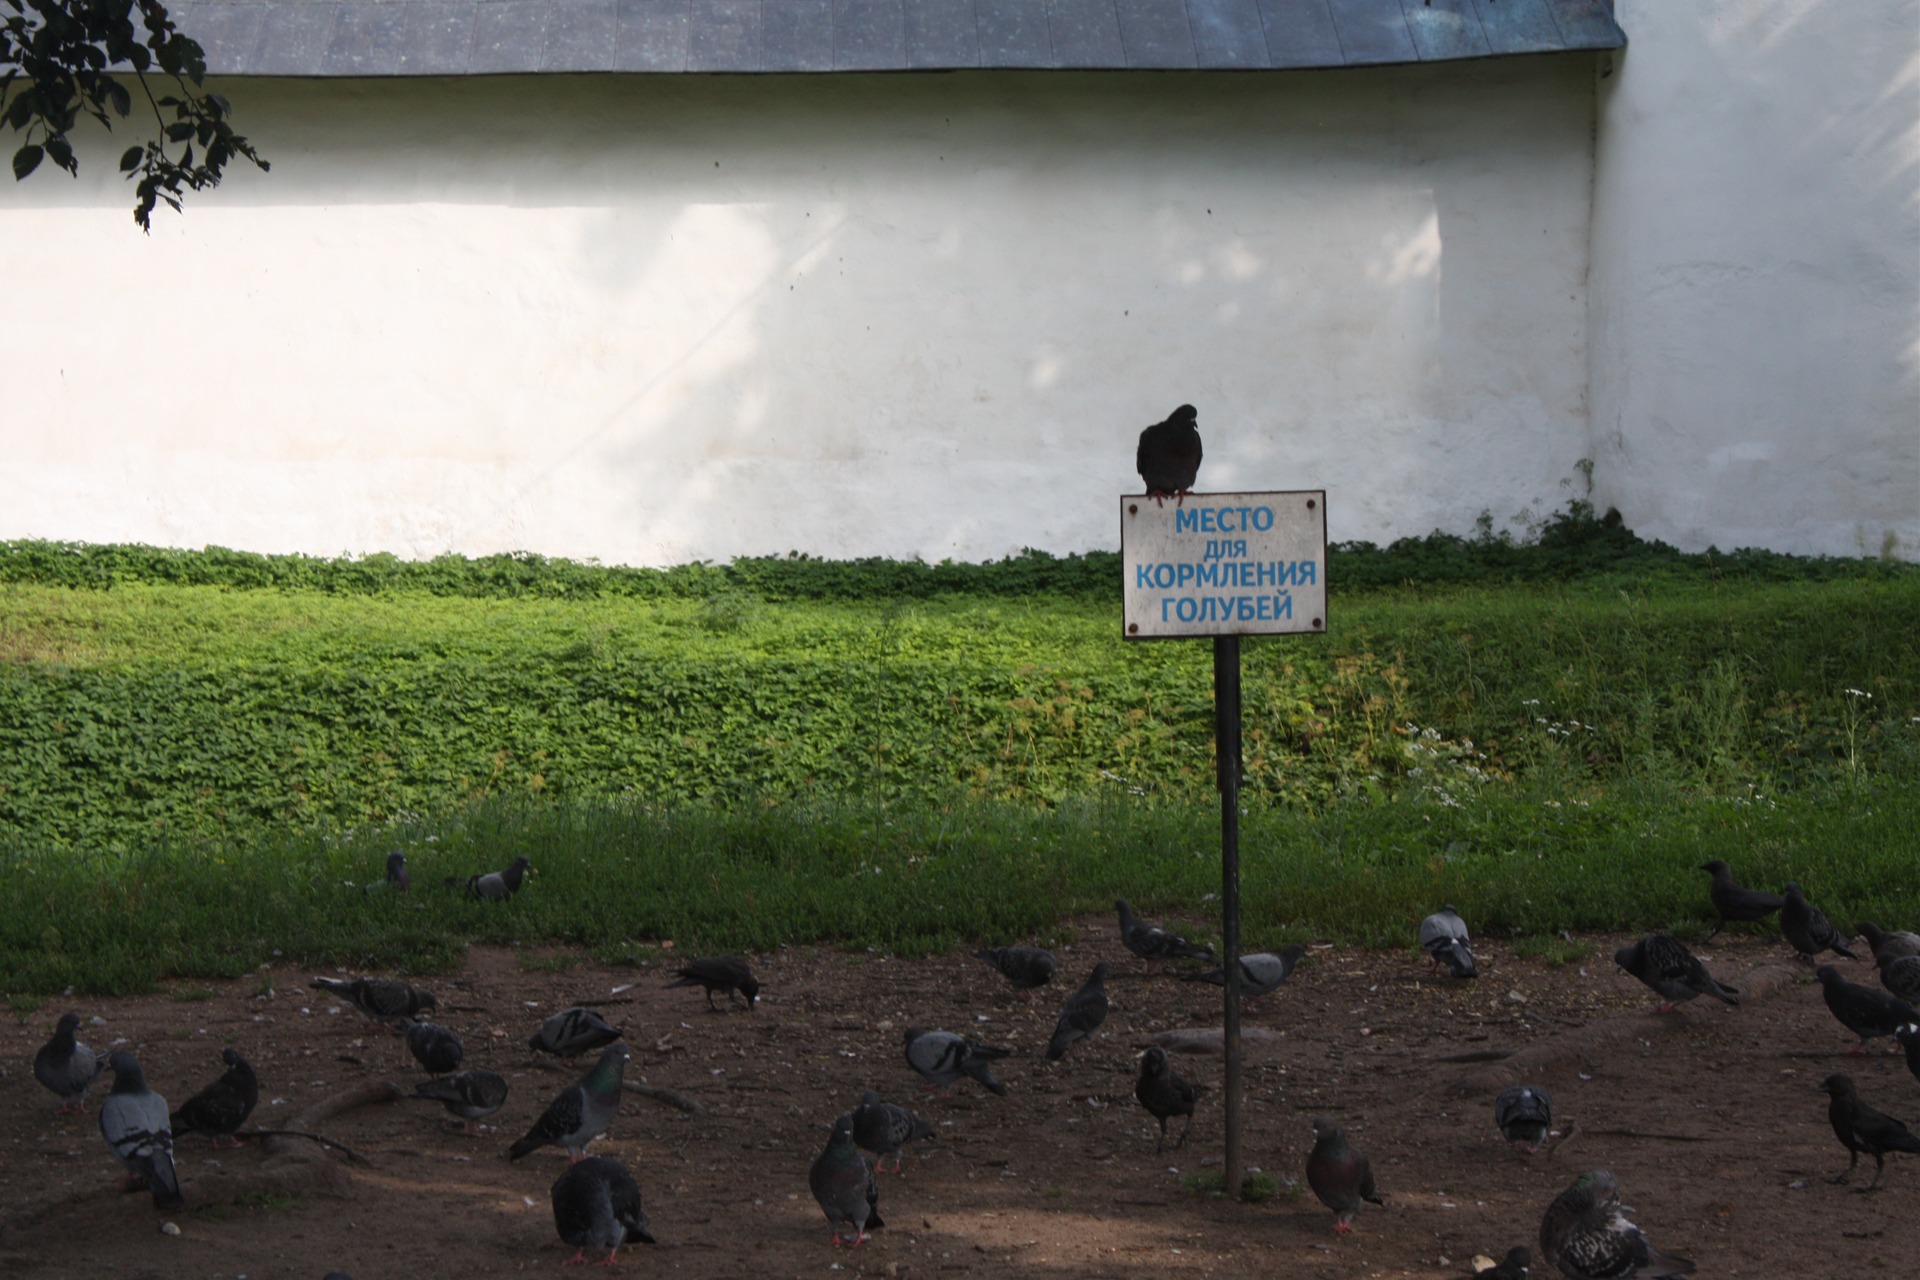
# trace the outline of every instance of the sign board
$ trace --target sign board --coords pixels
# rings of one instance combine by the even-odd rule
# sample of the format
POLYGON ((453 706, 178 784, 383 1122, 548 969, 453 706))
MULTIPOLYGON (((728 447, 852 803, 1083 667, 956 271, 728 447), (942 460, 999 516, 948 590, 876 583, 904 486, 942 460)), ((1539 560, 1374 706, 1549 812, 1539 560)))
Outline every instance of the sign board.
POLYGON ((1123 625, 1126 639, 1315 633, 1326 630, 1326 527, 1324 490, 1226 494, 1187 494, 1183 501, 1157 501, 1141 494, 1120 499, 1124 585, 1123 625))

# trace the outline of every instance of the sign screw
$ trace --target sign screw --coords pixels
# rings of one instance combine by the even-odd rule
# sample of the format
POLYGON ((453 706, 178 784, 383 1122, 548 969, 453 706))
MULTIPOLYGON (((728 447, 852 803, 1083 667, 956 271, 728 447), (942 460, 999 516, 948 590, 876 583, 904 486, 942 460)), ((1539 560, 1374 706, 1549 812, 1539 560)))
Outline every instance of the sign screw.
POLYGON ((1139 629, 1138 623, 1129 624, 1128 628, 1129 634, 1137 634, 1139 629))
POLYGON ((1130 504, 1128 509, 1130 515, 1138 515, 1138 504, 1130 504))

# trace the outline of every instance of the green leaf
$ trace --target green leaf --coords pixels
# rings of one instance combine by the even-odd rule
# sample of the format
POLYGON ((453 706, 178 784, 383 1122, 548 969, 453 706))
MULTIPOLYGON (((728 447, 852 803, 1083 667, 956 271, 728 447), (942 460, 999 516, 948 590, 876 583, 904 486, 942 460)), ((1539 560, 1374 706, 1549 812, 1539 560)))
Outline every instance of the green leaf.
POLYGON ((144 148, 140 146, 135 146, 129 148, 122 156, 119 163, 119 171, 124 172, 130 172, 137 168, 144 155, 144 148))
POLYGON ((192 138, 195 132, 193 124, 186 122, 177 122, 166 127, 165 136, 169 141, 178 142, 185 142, 192 138))
POLYGON ((31 143, 20 148, 13 156, 12 166, 16 180, 22 180, 37 168, 44 154, 42 147, 31 143))

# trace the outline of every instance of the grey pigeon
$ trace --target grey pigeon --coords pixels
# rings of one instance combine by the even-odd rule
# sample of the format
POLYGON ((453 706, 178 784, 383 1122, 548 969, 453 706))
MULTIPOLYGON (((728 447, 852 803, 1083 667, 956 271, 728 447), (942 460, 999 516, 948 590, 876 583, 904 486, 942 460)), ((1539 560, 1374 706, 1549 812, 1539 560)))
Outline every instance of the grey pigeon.
POLYGON ((1495 1100, 1495 1121, 1502 1135, 1514 1147, 1524 1147, 1529 1154, 1536 1152, 1549 1136, 1552 1124, 1552 1099, 1547 1092, 1535 1086, 1519 1085, 1504 1089, 1495 1100))
POLYGON ((1909 931, 1885 931, 1872 922, 1860 922, 1858 933, 1867 940, 1877 962, 1908 956, 1920 955, 1920 935, 1909 931))
POLYGON ((463 891, 470 896, 487 901, 504 901, 519 892, 530 865, 529 859, 524 855, 515 858, 509 866, 501 871, 472 875, 463 880, 453 877, 443 878, 445 887, 463 891))
POLYGON ((1833 1016, 1859 1038, 1859 1044, 1849 1052, 1864 1053, 1868 1039, 1894 1035, 1903 1024, 1920 1022, 1920 1011, 1891 995, 1865 986, 1847 982, 1832 965, 1822 965, 1815 972, 1822 985, 1824 1000, 1833 1016))
POLYGON ((378 977, 358 977, 348 980, 318 977, 310 981, 310 987, 331 992, 353 1004, 370 1018, 384 1024, 390 1024, 398 1019, 410 1019, 423 1010, 437 1007, 437 1000, 431 993, 420 990, 403 981, 378 977))
POLYGON ((1343 1234, 1352 1230, 1352 1218, 1363 1201, 1384 1205, 1376 1187, 1368 1158, 1350 1145, 1340 1125, 1327 1118, 1317 1118, 1312 1122, 1316 1141, 1307 1161, 1306 1172, 1309 1184, 1320 1201, 1335 1212, 1334 1232, 1343 1234))
POLYGON ((1889 956, 1878 965, 1882 986, 1893 996, 1911 1005, 1920 1006, 1920 956, 1913 955, 1889 956))
POLYGON ((1478 976, 1477 964, 1470 948, 1468 927, 1450 903, 1424 919, 1419 927, 1419 943, 1431 958, 1430 972, 1444 963, 1457 978, 1473 978, 1478 976))
POLYGON ((1047 951, 1037 948, 1011 946, 975 951, 976 957, 993 965, 1012 985, 1016 991, 1025 993, 1045 985, 1053 979, 1056 971, 1056 959, 1047 951))
POLYGON ((1475 1273, 1478 1280, 1528 1280, 1532 1254, 1526 1245, 1516 1245, 1509 1249, 1503 1260, 1490 1267, 1475 1273))
POLYGON ((259 1091, 256 1075, 250 1065, 238 1051, 229 1047, 222 1051, 222 1059, 227 1068, 221 1077, 182 1104, 170 1117, 170 1126, 175 1135, 197 1132, 210 1134, 213 1147, 240 1146, 239 1140, 233 1137, 257 1104, 259 1091))
MULTIPOLYGON (((1250 998, 1269 994, 1287 981, 1306 949, 1302 944, 1291 944, 1277 953, 1260 952, 1239 957, 1241 996, 1250 998)), ((1182 975, 1183 980, 1205 982, 1224 987, 1226 970, 1224 965, 1211 970, 1182 975)))
POLYGON ((1717 982, 1684 944, 1667 935, 1651 935, 1635 943, 1618 949, 1615 955, 1616 965, 1662 996, 1665 1002, 1655 1012, 1673 1012, 1677 1004, 1705 993, 1730 1005, 1738 1005, 1737 989, 1717 982))
POLYGON ((405 854, 399 850, 393 850, 386 857, 384 879, 363 886, 363 892, 370 894, 377 892, 389 892, 406 893, 410 891, 411 877, 405 854))
POLYGON ((902 1173, 902 1147, 908 1142, 933 1137, 935 1131, 929 1123, 904 1107, 884 1102, 876 1091, 868 1090, 863 1093, 859 1107, 851 1113, 852 1135, 857 1146, 876 1154, 875 1173, 883 1172, 885 1156, 891 1155, 895 1161, 895 1173, 902 1173))
POLYGON ((1139 435, 1136 452, 1136 468, 1146 486, 1147 495, 1162 504, 1166 496, 1175 496, 1178 504, 1192 490, 1202 458, 1202 443, 1197 428, 1197 412, 1193 405, 1181 404, 1163 421, 1147 427, 1139 435))
POLYGON ((1110 1002, 1103 986, 1109 970, 1107 962, 1101 961, 1094 966, 1085 984, 1068 999, 1058 1020, 1046 1052, 1048 1061, 1058 1061, 1074 1043, 1091 1037, 1102 1025, 1109 1011, 1110 1002))
POLYGON ((1824 913, 1807 901, 1798 882, 1788 882, 1784 887, 1784 904, 1781 910, 1780 920, 1782 933, 1801 956, 1811 959, 1828 950, 1854 959, 1858 958, 1828 919, 1824 913))
POLYGON ((446 1109, 463 1120, 463 1131, 473 1133, 472 1123, 500 1110, 507 1098, 509 1091, 507 1079, 495 1072, 483 1069, 471 1069, 449 1076, 417 1083, 414 1096, 440 1101, 446 1109))
POLYGON ((1147 961, 1188 958, 1217 962, 1217 956, 1211 948, 1203 944, 1193 943, 1154 924, 1136 917, 1126 899, 1118 898, 1115 903, 1122 943, 1131 953, 1147 961))
POLYGON ((712 999, 716 991, 726 993, 731 1006, 737 991, 748 1009, 752 1009, 757 1001, 760 986, 752 975, 746 960, 733 954, 716 957, 694 959, 675 970, 679 980, 666 984, 667 988, 698 986, 705 988, 709 1010, 718 1011, 712 999))
POLYGON ((33 1063, 34 1077, 62 1100, 56 1114, 84 1113, 86 1093, 106 1067, 90 1048, 76 1039, 76 1030, 81 1020, 77 1013, 68 1013, 59 1018, 51 1039, 36 1052, 33 1063))
POLYGON ((855 1147, 852 1116, 842 1116, 836 1123, 826 1147, 813 1163, 809 1172, 809 1186, 833 1230, 832 1243, 856 1246, 865 1241, 867 1231, 884 1225, 877 1213, 878 1185, 873 1170, 855 1147), (842 1224, 851 1228, 853 1238, 843 1241, 842 1224))
POLYGON ((608 1250, 603 1265, 614 1266, 620 1246, 630 1243, 654 1243, 637 1185, 630 1171, 619 1161, 603 1157, 587 1157, 569 1166, 552 1185, 551 1198, 556 1229, 564 1243, 575 1246, 577 1251, 567 1264, 583 1262, 587 1248, 608 1250))
POLYGON ((1594 1170, 1582 1174, 1549 1205, 1541 1224, 1539 1239, 1541 1256, 1572 1280, 1610 1280, 1627 1277, 1669 1277, 1690 1274, 1696 1269, 1693 1261, 1654 1248, 1639 1228, 1624 1216, 1630 1211, 1620 1203, 1617 1182, 1609 1171, 1594 1170))
POLYGON ((1895 1034, 1897 1042, 1902 1046, 1910 1072, 1915 1077, 1916 1081, 1920 1081, 1920 1024, 1909 1024, 1898 1029, 1895 1034))
POLYGON ((909 1027, 904 1034, 905 1057, 909 1065, 932 1085, 950 1090, 962 1077, 971 1077, 998 1096, 1006 1096, 1005 1086, 994 1077, 988 1064, 992 1061, 1009 1056, 1009 1050, 982 1045, 950 1032, 909 1027))
POLYGON ((535 1051, 546 1053, 565 1059, 571 1059, 617 1041, 623 1033, 622 1029, 611 1026, 597 1013, 580 1006, 574 1006, 546 1018, 540 1029, 529 1039, 529 1047, 535 1051))
POLYGON ((1175 1145, 1183 1147, 1190 1133, 1198 1092, 1197 1087, 1173 1070, 1168 1053, 1163 1047, 1148 1047, 1141 1058, 1140 1072, 1135 1087, 1135 1097, 1146 1110, 1158 1120, 1160 1132, 1156 1153, 1164 1150, 1168 1118, 1175 1116, 1187 1116, 1187 1123, 1175 1145))
POLYGON ((444 1075, 458 1070, 464 1058, 464 1047, 456 1034, 446 1027, 433 1023, 411 1023, 406 1026, 404 1034, 407 1047, 419 1065, 431 1075, 444 1075))
POLYGON ((566 1148, 571 1163, 578 1163, 587 1144, 606 1133, 618 1112, 624 1067, 631 1055, 622 1043, 605 1048, 595 1066, 578 1082, 557 1095, 526 1135, 509 1148, 509 1160, 518 1160, 537 1148, 552 1143, 566 1148))
POLYGON ((1718 917, 1715 927, 1707 936, 1708 941, 1730 923, 1751 923, 1763 920, 1783 907, 1785 899, 1777 895, 1744 887, 1735 881, 1726 862, 1717 859, 1701 864, 1700 868, 1710 873, 1712 880, 1709 890, 1710 899, 1718 917))
POLYGON ((1848 1170, 1830 1180, 1836 1183, 1848 1182, 1861 1154, 1872 1155, 1877 1163, 1874 1181, 1864 1191, 1877 1191, 1884 1169, 1884 1158, 1887 1153, 1902 1152, 1920 1155, 1920 1141, 1899 1121, 1867 1105, 1860 1099, 1854 1082, 1845 1074, 1834 1074, 1826 1078, 1818 1088, 1829 1095, 1829 1121, 1837 1138, 1851 1152, 1848 1170))
POLYGON ((100 1131, 115 1155, 128 1171, 129 1189, 144 1187, 150 1191, 156 1207, 163 1210, 179 1209, 183 1203, 172 1153, 172 1137, 166 1100, 146 1087, 141 1067, 132 1053, 121 1049, 110 1056, 108 1065, 115 1075, 114 1086, 99 1108, 100 1131))

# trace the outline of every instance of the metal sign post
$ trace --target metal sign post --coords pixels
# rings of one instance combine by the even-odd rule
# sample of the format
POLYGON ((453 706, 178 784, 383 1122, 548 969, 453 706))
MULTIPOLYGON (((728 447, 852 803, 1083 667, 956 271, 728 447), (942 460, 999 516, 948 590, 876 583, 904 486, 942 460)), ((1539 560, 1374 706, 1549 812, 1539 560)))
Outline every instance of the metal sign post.
POLYGON ((1227 1194, 1238 1199, 1243 1181, 1239 845, 1239 791, 1242 772, 1240 642, 1242 635, 1318 633, 1325 632, 1325 491, 1295 491, 1239 494, 1190 495, 1171 507, 1140 495, 1121 497, 1125 635, 1129 639, 1211 636, 1213 640, 1217 784, 1221 797, 1225 1177, 1227 1194))

